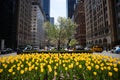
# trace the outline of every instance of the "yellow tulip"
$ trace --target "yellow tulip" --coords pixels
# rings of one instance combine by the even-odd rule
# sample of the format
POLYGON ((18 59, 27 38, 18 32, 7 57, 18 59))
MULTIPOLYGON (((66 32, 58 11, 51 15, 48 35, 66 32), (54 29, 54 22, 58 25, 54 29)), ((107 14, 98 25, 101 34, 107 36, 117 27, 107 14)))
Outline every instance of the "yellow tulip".
POLYGON ((108 72, 108 75, 111 76, 112 76, 112 72, 108 72))
POLYGON ((117 67, 117 64, 113 64, 114 67, 117 67))
POLYGON ((102 72, 104 69, 102 66, 101 68, 102 72))
POLYGON ((79 68, 82 68, 82 65, 79 65, 79 68))
POLYGON ((65 67, 65 64, 63 64, 63 67, 65 67))
POLYGON ((97 73, 97 72, 93 72, 93 73, 96 77, 97 73))
POLYGON ((0 69, 0 73, 4 72, 3 71, 3 69, 0 69))
POLYGON ((79 65, 79 62, 76 62, 76 65, 79 65))
POLYGON ((32 69, 32 67, 29 67, 29 71, 33 70, 32 69))
POLYGON ((12 72, 12 75, 15 75, 15 72, 12 72))
POLYGON ((111 70, 111 67, 109 66, 106 68, 109 70, 111 70))
POLYGON ((20 67, 17 67, 18 72, 20 69, 20 67))
POLYGON ((98 69, 99 69, 99 65, 95 65, 95 68, 98 69))
POLYGON ((35 70, 38 70, 38 67, 35 67, 35 70))
POLYGON ((21 66, 22 67, 24 67, 23 63, 21 66))
POLYGON ((114 71, 117 72, 118 72, 118 68, 114 68, 114 71))
POLYGON ((29 68, 25 67, 25 71, 29 70, 27 69, 29 68))
POLYGON ((54 70, 54 76, 58 75, 57 74, 56 70, 55 72, 54 70))
POLYGON ((66 72, 68 68, 66 66, 65 68, 66 72))
POLYGON ((10 72, 10 73, 14 71, 13 70, 12 68, 7 71, 10 72))
POLYGON ((22 70, 21 69, 20 74, 24 74, 24 70, 22 70))
POLYGON ((91 66, 87 66, 87 68, 90 72, 91 69, 91 66))
POLYGON ((41 68, 41 72, 44 72, 44 70, 45 69, 41 68))
POLYGON ((57 69, 57 66, 54 66, 54 69, 57 69))

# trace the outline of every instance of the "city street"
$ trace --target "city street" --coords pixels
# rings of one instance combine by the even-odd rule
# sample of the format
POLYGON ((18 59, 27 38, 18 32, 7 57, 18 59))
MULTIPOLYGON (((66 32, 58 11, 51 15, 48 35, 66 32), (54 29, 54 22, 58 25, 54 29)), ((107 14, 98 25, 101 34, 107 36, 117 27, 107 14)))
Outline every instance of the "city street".
POLYGON ((98 54, 110 56, 117 58, 120 58, 120 54, 112 53, 109 51, 108 52, 104 51, 102 53, 98 53, 94 52, 93 54, 98 54))

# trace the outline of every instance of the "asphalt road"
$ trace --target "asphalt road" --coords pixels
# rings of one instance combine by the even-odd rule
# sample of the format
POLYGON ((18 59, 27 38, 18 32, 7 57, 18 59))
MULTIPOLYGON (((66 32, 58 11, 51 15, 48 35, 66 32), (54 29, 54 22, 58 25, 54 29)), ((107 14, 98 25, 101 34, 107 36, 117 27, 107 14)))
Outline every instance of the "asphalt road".
POLYGON ((100 54, 108 56, 111 56, 115 58, 120 58, 120 54, 112 53, 109 51, 104 51, 101 53, 95 53, 95 52, 92 54, 100 54))
MULTIPOLYGON (((102 53, 98 53, 94 52, 93 54, 100 54, 110 56, 117 58, 120 58, 120 54, 112 53, 109 51, 108 52, 104 51, 102 53)), ((0 57, 7 56, 14 56, 18 54, 16 53, 12 53, 10 54, 6 54, 2 55, 4 54, 0 55, 0 57)))
POLYGON ((14 56, 18 54, 16 53, 11 53, 7 54, 1 54, 0 57, 1 57, 7 56, 5 57, 9 56, 14 56))

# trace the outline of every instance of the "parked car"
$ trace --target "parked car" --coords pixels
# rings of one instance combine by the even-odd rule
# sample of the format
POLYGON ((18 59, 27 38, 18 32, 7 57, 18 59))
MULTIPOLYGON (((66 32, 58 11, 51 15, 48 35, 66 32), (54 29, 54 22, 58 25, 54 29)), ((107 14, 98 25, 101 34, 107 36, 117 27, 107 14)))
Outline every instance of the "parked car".
POLYGON ((120 45, 118 45, 114 47, 111 51, 112 53, 116 53, 119 54, 120 52, 120 45))
POLYGON ((13 52, 14 51, 10 48, 6 48, 6 49, 1 50, 1 54, 8 54, 13 52))

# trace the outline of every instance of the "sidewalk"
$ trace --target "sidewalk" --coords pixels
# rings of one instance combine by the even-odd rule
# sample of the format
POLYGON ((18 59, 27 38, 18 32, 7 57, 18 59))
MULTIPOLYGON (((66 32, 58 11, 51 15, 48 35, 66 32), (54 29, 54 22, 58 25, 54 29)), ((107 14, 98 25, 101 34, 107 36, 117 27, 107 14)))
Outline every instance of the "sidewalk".
POLYGON ((14 56, 18 54, 16 53, 11 53, 9 54, 1 54, 0 57, 8 56, 12 56, 10 55, 14 56))

